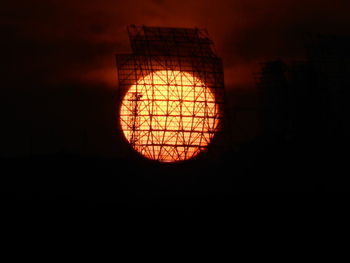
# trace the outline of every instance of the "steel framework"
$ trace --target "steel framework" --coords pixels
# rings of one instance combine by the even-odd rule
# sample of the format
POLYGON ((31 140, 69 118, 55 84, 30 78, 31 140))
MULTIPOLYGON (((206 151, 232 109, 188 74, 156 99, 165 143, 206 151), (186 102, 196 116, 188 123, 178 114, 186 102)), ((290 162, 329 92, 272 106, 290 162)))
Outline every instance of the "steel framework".
POLYGON ((127 140, 133 148, 147 158, 159 161, 170 162, 186 160, 196 156, 200 153, 207 150, 215 134, 221 130, 223 114, 224 84, 222 61, 216 54, 211 41, 206 30, 201 29, 149 27, 132 25, 128 27, 128 31, 132 50, 132 54, 120 54, 116 55, 119 84, 119 114, 120 126, 127 140))

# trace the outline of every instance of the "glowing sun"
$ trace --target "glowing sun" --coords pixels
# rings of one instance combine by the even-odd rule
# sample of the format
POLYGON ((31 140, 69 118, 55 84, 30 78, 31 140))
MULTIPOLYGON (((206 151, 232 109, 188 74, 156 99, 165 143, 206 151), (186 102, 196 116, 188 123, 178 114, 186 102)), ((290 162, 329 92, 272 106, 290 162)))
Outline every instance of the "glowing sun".
POLYGON ((146 158, 166 162, 173 162, 187 160, 196 156, 201 152, 205 151, 214 135, 218 131, 219 121, 219 108, 215 100, 215 96, 211 90, 198 78, 187 72, 167 70, 162 70, 151 73, 140 79, 133 85, 132 85, 123 98, 120 110, 120 123, 125 137, 132 147, 146 158))

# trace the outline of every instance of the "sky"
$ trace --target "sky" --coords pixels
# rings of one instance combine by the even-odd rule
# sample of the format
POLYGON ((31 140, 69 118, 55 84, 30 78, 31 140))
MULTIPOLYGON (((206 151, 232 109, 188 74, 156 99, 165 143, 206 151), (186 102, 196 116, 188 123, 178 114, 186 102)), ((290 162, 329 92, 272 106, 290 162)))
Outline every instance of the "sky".
POLYGON ((323 1, 309 0, 300 1, 292 0, 200 0, 155 0, 151 1, 143 0, 114 1, 109 0, 13 0, 1 4, 0 17, 3 82, 1 86, 1 106, 2 127, 0 141, 3 146, 0 151, 1 156, 28 154, 43 154, 60 151, 75 152, 85 150, 94 154, 103 152, 110 156, 116 154, 115 139, 115 114, 117 79, 114 54, 130 52, 126 26, 132 24, 140 25, 174 27, 198 27, 207 29, 215 44, 218 55, 223 59, 226 90, 254 90, 254 82, 253 73, 259 71, 259 63, 267 60, 280 58, 289 61, 303 59, 303 35, 307 33, 322 34, 348 34, 350 26, 349 10, 350 4, 348 0, 323 1))

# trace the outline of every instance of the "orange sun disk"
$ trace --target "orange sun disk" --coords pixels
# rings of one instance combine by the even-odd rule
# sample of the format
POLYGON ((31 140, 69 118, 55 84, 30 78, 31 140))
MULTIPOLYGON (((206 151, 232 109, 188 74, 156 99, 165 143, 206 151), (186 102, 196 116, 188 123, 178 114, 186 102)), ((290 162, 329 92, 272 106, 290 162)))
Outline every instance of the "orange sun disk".
POLYGON ((218 129, 219 119, 219 108, 215 100, 215 96, 211 90, 198 78, 187 72, 168 70, 162 70, 151 73, 140 79, 133 85, 129 89, 123 98, 120 110, 120 123, 125 137, 134 149, 146 158, 163 162, 173 162, 187 160, 197 156, 200 152, 205 150, 218 129))

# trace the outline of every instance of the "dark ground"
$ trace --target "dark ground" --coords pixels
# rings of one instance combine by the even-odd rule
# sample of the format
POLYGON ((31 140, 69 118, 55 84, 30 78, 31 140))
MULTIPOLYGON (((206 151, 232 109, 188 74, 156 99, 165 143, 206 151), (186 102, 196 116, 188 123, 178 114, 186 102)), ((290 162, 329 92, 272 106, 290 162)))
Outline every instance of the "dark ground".
POLYGON ((278 205, 284 205, 285 199, 304 199, 309 201, 300 203, 305 208, 309 206, 310 198, 318 203, 320 193, 345 191, 347 187, 342 182, 344 177, 345 157, 335 151, 333 157, 325 155, 326 151, 292 141, 281 143, 263 143, 256 140, 235 153, 227 153, 218 161, 198 160, 175 164, 160 164, 149 161, 77 156, 61 154, 42 156, 7 158, 1 160, 2 171, 1 182, 1 198, 3 207, 28 207, 41 209, 60 208, 78 209, 82 207, 107 207, 117 212, 135 213, 141 211, 151 213, 162 214, 178 210, 190 213, 200 210, 232 212, 239 207, 263 203, 266 197, 278 205))

